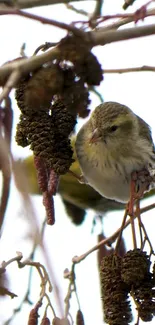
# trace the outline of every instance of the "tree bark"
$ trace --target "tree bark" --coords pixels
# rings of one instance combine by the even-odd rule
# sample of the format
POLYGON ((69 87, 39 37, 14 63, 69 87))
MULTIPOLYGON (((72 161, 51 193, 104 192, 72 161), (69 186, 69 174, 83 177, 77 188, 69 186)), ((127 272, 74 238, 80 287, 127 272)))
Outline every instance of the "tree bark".
POLYGON ((34 7, 44 6, 58 4, 68 4, 70 2, 80 2, 89 1, 87 0, 56 0, 13 0, 9 0, 5 3, 11 4, 19 9, 33 8, 34 7))

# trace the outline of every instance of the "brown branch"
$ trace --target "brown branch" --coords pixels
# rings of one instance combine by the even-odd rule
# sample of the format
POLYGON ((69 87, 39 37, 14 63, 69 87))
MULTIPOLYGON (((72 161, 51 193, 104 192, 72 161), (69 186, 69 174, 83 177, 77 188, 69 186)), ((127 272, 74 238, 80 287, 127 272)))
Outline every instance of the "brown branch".
POLYGON ((101 16, 101 13, 104 0, 96 0, 96 3, 94 11, 91 16, 91 20, 95 20, 97 17, 101 16))
POLYGON ((14 70, 9 77, 8 80, 5 85, 0 95, 0 104, 1 104, 3 100, 7 98, 9 94, 12 89, 17 83, 19 80, 21 76, 20 72, 18 71, 20 70, 14 70))
MULTIPOLYGON (((80 256, 77 256, 73 257, 72 262, 75 264, 79 263, 83 260, 89 255, 93 252, 97 250, 103 245, 108 244, 110 242, 114 242, 118 236, 119 236, 120 232, 122 226, 116 230, 112 235, 107 238, 106 238, 101 241, 100 242, 85 253, 80 256)), ((154 207, 155 209, 155 203, 141 209, 140 212, 141 214, 153 209, 154 207)), ((131 217, 125 224, 124 229, 131 223, 131 217)), ((137 217, 136 215, 132 218, 136 218, 137 217)))
POLYGON ((50 25, 61 28, 73 33, 75 35, 80 37, 84 37, 84 32, 81 30, 72 25, 71 25, 61 22, 52 19, 44 18, 44 17, 33 14, 16 9, 3 9, 1 10, 0 11, 0 15, 16 15, 30 19, 41 22, 41 23, 50 25))
POLYGON ((119 20, 108 25, 101 27, 100 28, 101 31, 103 31, 111 29, 117 29, 122 26, 132 22, 135 22, 135 19, 138 20, 153 16, 155 15, 155 8, 151 8, 153 9, 146 10, 145 13, 145 18, 142 14, 142 13, 137 14, 137 11, 133 13, 123 14, 107 15, 103 17, 100 17, 98 23, 104 22, 108 20, 113 19, 119 18, 121 19, 117 19, 119 20))
POLYGON ((10 166, 9 153, 6 141, 1 137, 0 139, 1 153, 1 162, 2 178, 2 191, 0 205, 0 229, 1 229, 3 222, 6 210, 9 197, 10 188, 11 172, 10 166))
MULTIPOLYGON (((16 1, 12 0, 12 1, 10 0, 10 5, 12 2, 12 6, 16 5, 16 7, 20 9, 29 8, 44 6, 58 4, 66 4, 72 2, 80 2, 81 0, 14 0, 16 1)), ((89 0, 83 0, 82 1, 82 2, 86 1, 85 2, 89 0)))
MULTIPOLYGON (((116 42, 121 40, 125 40, 134 38, 139 37, 151 35, 155 33, 155 25, 147 25, 149 26, 136 27, 127 29, 119 30, 109 30, 103 31, 99 29, 97 31, 87 32, 83 33, 86 41, 89 47, 92 47, 98 45, 105 45, 109 43, 116 42)), ((49 61, 51 61, 57 58, 58 60, 61 55, 59 48, 55 47, 44 53, 39 55, 28 58, 22 58, 15 61, 10 62, 0 67, 0 78, 6 81, 10 74, 16 71, 16 77, 19 71, 20 76, 26 75, 31 71, 33 71, 38 68, 43 64, 49 61)), ((12 77, 9 82, 9 88, 7 84, 5 90, 7 94, 10 89, 10 81, 13 88, 12 77)), ((1 94, 1 99, 4 98, 1 94)), ((5 93, 2 94, 5 95, 5 93)))
POLYGON ((131 68, 126 68, 110 69, 103 69, 103 74, 107 73, 110 74, 118 73, 120 74, 125 73, 138 72, 142 72, 146 71, 155 72, 155 66, 149 66, 145 65, 143 66, 131 68))
POLYGON ((78 14, 84 15, 84 16, 88 17, 88 13, 84 10, 82 9, 78 9, 69 3, 67 4, 66 5, 67 9, 71 10, 78 14))
POLYGON ((89 32, 90 37, 92 44, 92 46, 100 45, 104 45, 115 42, 131 39, 147 36, 149 36, 155 34, 155 24, 151 24, 153 25, 149 25, 131 28, 119 30, 111 30, 101 31, 98 29, 97 31, 89 32))

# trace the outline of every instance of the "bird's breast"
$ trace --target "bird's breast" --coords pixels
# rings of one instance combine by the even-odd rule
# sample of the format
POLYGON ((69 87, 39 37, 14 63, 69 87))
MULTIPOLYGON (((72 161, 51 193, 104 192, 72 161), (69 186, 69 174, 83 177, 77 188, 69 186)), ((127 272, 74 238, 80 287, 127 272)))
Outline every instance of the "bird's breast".
POLYGON ((128 202, 130 195, 130 186, 131 174, 133 171, 137 171, 141 170, 146 167, 151 160, 152 155, 154 157, 151 145, 149 145, 148 141, 135 141, 134 146, 129 143, 126 143, 126 148, 131 147, 133 152, 128 152, 128 155, 126 155, 122 152, 121 147, 115 152, 108 149, 106 143, 98 142, 90 145, 89 138, 85 132, 85 128, 82 128, 79 133, 77 138, 76 145, 76 151, 78 160, 83 174, 89 184, 90 185, 103 196, 117 201, 124 202, 128 202))
POLYGON ((82 171, 84 176, 90 185, 103 196, 118 201, 124 202, 128 201, 129 195, 129 178, 124 169, 123 166, 118 163, 112 159, 104 145, 97 143, 93 144, 93 148, 86 143, 82 147, 77 145, 76 149, 79 162, 82 171))

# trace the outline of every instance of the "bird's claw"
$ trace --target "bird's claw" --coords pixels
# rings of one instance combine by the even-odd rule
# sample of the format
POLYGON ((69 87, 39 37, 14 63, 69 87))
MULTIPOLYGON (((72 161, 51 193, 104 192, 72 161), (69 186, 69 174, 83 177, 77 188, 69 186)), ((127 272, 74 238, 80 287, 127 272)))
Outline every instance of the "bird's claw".
POLYGON ((145 192, 149 190, 150 184, 152 182, 152 178, 150 174, 149 170, 145 169, 142 170, 137 172, 138 171, 134 171, 131 175, 130 195, 130 200, 128 204, 128 212, 131 217, 134 213, 134 206, 135 200, 138 200, 142 198, 145 192))

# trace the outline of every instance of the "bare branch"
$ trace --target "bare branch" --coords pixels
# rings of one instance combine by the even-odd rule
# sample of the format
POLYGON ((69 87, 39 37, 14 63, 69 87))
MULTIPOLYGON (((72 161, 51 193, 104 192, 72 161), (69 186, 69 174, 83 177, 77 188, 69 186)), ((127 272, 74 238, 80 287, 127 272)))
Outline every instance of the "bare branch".
POLYGON ((91 20, 93 20, 102 15, 101 14, 101 13, 104 0, 97 0, 96 3, 95 9, 92 15, 91 16, 91 20))
POLYGON ((84 15, 84 16, 88 17, 88 13, 84 10, 82 9, 78 9, 69 3, 70 4, 66 4, 67 9, 69 9, 77 13, 78 14, 84 15))
POLYGON ((15 70, 19 70, 21 75, 25 75, 26 74, 30 71, 33 71, 38 68, 43 64, 49 61, 59 57, 60 53, 58 48, 54 48, 40 55, 29 57, 31 58, 22 58, 18 60, 10 62, 0 67, 0 74, 5 78, 6 78, 15 70))
MULTIPOLYGON (((85 253, 80 256, 77 256, 73 257, 72 262, 75 264, 80 263, 82 261, 89 255, 93 252, 99 249, 100 247, 101 246, 109 243, 110 242, 114 242, 119 235, 121 228, 120 226, 111 236, 102 240, 96 245, 90 249, 85 253)), ((140 212, 141 214, 151 210, 155 208, 155 203, 154 203, 150 205, 141 209, 140 212)), ((125 224, 124 229, 131 223, 131 219, 129 219, 125 224)), ((134 218, 138 217, 135 214, 134 218)))
POLYGON ((7 97, 12 89, 17 83, 19 80, 21 76, 20 72, 18 70, 14 70, 9 77, 8 80, 5 85, 2 92, 1 91, 0 98, 0 104, 1 104, 3 100, 7 97))
POLYGON ((100 29, 97 30, 99 31, 94 31, 89 33, 91 41, 92 41, 92 46, 99 45, 103 45, 119 41, 142 37, 151 35, 155 34, 155 24, 153 24, 151 25, 143 26, 131 28, 120 30, 112 30, 100 31, 100 29))
POLYGON ((124 73, 139 72, 145 72, 143 71, 148 72, 148 71, 152 72, 155 72, 155 66, 149 66, 145 65, 143 66, 131 68, 126 68, 110 69, 103 69, 103 74, 107 73, 108 74, 112 74, 116 73, 120 74, 124 73))
POLYGON ((83 1, 79 0, 17 0, 13 1, 13 0, 12 1, 10 0, 10 4, 11 2, 13 7, 15 1, 15 3, 16 7, 20 9, 29 8, 37 7, 42 6, 52 5, 57 4, 66 4, 72 2, 80 2, 89 1, 87 0, 81 0, 83 1))
POLYGON ((10 159, 10 153, 11 133, 12 129, 13 117, 11 105, 11 102, 8 97, 5 103, 4 116, 1 122, 0 129, 1 134, 0 135, 1 154, 0 165, 2 173, 2 191, 0 205, 0 229, 1 229, 5 215, 6 210, 9 197, 10 189, 11 172, 10 159))
MULTIPOLYGON (((59 58, 61 54, 59 48, 55 47, 46 52, 39 55, 28 58, 22 58, 8 63, 0 67, 0 75, 1 79, 6 79, 11 75, 12 75, 6 84, 2 93, 0 97, 0 101, 4 98, 15 85, 15 84, 20 77, 27 74, 31 71, 33 71, 38 68, 45 63, 59 58)), ((104 31, 99 29, 97 31, 87 32, 84 33, 84 37, 88 44, 88 47, 92 47, 98 45, 105 45, 109 43, 116 42, 121 40, 125 40, 134 38, 139 37, 151 35, 155 33, 155 25, 147 25, 149 26, 136 27, 127 29, 119 30, 108 30, 104 31)), ((147 70, 154 70, 152 69, 147 67, 147 70)), ((140 69, 145 70, 146 68, 142 68, 140 69)))
POLYGON ((145 11, 145 17, 143 12, 141 12, 141 9, 139 9, 137 14, 137 11, 133 13, 123 14, 107 15, 102 18, 101 16, 100 18, 100 22, 103 21, 103 22, 108 20, 110 19, 121 18, 117 21, 115 22, 100 28, 100 30, 104 31, 108 29, 117 29, 122 26, 132 22, 135 22, 135 19, 138 20, 153 16, 155 15, 155 8, 150 9, 145 11))
POLYGON ((84 32, 81 30, 77 28, 72 25, 67 24, 62 22, 57 21, 33 14, 27 12, 21 11, 17 9, 3 9, 1 10, 0 11, 0 15, 16 15, 31 19, 37 21, 42 22, 40 23, 51 25, 67 30, 71 32, 77 36, 82 37, 84 37, 84 32))

